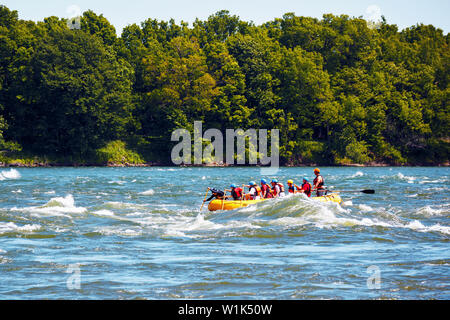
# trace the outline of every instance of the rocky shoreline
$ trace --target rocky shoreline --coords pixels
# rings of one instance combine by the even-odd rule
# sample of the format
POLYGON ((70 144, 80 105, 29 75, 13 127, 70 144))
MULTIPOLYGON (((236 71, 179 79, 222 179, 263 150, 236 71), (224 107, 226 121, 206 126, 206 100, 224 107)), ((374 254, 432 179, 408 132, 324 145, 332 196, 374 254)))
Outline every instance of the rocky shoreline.
MULTIPOLYGON (((105 164, 91 163, 86 164, 76 163, 47 163, 39 162, 28 164, 17 162, 6 163, 0 162, 0 167, 6 168, 9 167, 15 168, 20 167, 26 168, 45 167, 152 167, 156 166, 173 167, 234 167, 247 166, 245 165, 235 165, 214 163, 200 164, 191 164, 175 165, 171 164, 154 162, 152 163, 114 163, 110 162, 105 164)), ((410 163, 412 164, 395 164, 371 162, 366 164, 311 164, 289 165, 282 165, 279 167, 315 167, 319 166, 338 167, 412 167, 416 166, 425 167, 450 167, 450 160, 444 163, 430 164, 410 163)), ((258 164, 254 166, 260 167, 258 164)))

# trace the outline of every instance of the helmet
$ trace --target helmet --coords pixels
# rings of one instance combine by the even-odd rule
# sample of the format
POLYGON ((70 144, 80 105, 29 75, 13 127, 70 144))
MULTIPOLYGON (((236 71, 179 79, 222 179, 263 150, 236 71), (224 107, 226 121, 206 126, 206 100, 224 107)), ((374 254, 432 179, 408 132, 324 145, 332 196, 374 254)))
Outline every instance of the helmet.
POLYGON ((261 179, 261 183, 264 184, 268 183, 267 182, 265 179, 261 179))
POLYGON ((232 184, 231 183, 230 188, 236 188, 237 187, 236 184, 232 184))
POLYGON ((251 186, 255 185, 257 184, 253 181, 250 181, 249 184, 251 186))
POLYGON ((287 183, 289 184, 293 184, 293 180, 288 180, 287 183))
POLYGON ((270 182, 274 183, 278 183, 278 180, 276 179, 272 179, 272 181, 270 182))
POLYGON ((303 177, 303 180, 308 181, 308 178, 307 177, 303 177))
POLYGON ((315 168, 317 169, 314 169, 314 173, 320 173, 320 169, 319 168, 315 168))

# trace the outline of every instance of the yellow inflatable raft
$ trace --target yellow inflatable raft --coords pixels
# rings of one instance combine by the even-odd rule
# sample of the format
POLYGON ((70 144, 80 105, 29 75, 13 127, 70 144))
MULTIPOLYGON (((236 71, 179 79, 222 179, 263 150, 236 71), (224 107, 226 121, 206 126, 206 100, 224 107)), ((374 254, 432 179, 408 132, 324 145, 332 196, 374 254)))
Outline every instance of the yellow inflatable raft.
MULTIPOLYGON (((208 207, 209 211, 224 210, 231 210, 236 209, 241 207, 245 207, 263 201, 269 200, 271 199, 249 200, 222 200, 214 199, 209 203, 208 207)), ((341 197, 335 193, 334 193, 320 197, 311 197, 310 199, 324 202, 331 201, 340 204, 342 201, 341 197)))

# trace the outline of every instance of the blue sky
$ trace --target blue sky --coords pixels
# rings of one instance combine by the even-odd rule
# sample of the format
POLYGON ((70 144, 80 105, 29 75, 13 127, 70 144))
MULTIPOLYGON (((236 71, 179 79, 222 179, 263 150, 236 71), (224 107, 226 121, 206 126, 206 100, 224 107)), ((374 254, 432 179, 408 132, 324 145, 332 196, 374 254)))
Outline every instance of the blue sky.
POLYGON ((205 19, 210 15, 222 9, 229 10, 231 14, 239 16, 242 20, 255 22, 257 25, 281 16, 287 12, 293 12, 297 15, 321 18, 324 13, 345 14, 352 16, 361 16, 375 20, 384 14, 389 24, 397 24, 400 29, 411 26, 417 23, 432 24, 447 33, 450 31, 450 0, 432 0, 422 1, 412 0, 408 1, 404 0, 358 0, 318 0, 314 1, 294 0, 229 0, 225 1, 205 0, 157 0, 131 0, 127 1, 107 0, 44 0, 40 1, 20 0, 1 0, 0 3, 11 9, 18 11, 21 19, 40 21, 44 18, 52 15, 69 18, 78 13, 91 9, 98 14, 102 14, 115 26, 119 36, 122 28, 129 24, 135 23, 139 24, 147 18, 155 18, 161 20, 168 20, 173 17, 178 24, 181 20, 191 23, 197 18, 205 19))

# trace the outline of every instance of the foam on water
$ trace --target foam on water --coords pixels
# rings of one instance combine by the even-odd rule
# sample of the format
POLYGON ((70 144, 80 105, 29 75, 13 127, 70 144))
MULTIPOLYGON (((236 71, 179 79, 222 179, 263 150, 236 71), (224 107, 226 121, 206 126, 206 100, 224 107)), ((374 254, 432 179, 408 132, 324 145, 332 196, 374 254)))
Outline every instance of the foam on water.
POLYGON ((416 179, 416 177, 408 176, 406 176, 401 173, 397 173, 396 177, 401 180, 405 180, 409 183, 413 183, 416 179))
POLYGON ((42 228, 41 227, 41 226, 37 224, 26 224, 22 226, 19 226, 12 222, 0 222, 0 234, 11 233, 15 232, 24 233, 28 233, 36 231, 42 228))
POLYGON ((100 216, 114 216, 114 212, 110 211, 111 210, 101 209, 103 210, 94 211, 93 214, 100 216))
MULTIPOLYGON (((309 225, 319 228, 351 227, 356 226, 375 227, 394 228, 406 228, 422 232, 438 232, 444 234, 449 234, 450 227, 438 225, 426 226, 416 219, 414 222, 403 221, 394 214, 390 213, 383 208, 376 210, 368 205, 360 204, 354 208, 363 213, 371 213, 371 217, 360 217, 354 213, 351 209, 345 209, 335 203, 320 202, 309 199, 302 195, 290 195, 282 199, 277 199, 274 201, 266 201, 250 206, 237 209, 235 214, 229 215, 229 219, 235 218, 242 223, 239 219, 246 215, 248 219, 245 221, 252 226, 256 226, 263 221, 267 221, 270 225, 274 225, 288 227, 298 227, 309 225)), ((226 221, 220 226, 216 226, 212 229, 224 228, 235 225, 230 221, 226 221)), ((441 210, 425 207, 424 210, 434 214, 443 212, 441 210)))
POLYGON ((42 206, 35 206, 20 208, 14 207, 9 210, 14 211, 28 212, 37 217, 44 216, 60 216, 69 218, 73 217, 69 214, 82 214, 88 211, 83 207, 79 207, 75 206, 75 201, 72 195, 69 194, 65 197, 59 197, 51 198, 47 203, 42 206))
POLYGON ((358 207, 362 212, 367 212, 375 210, 371 207, 367 205, 361 204, 359 204, 358 207))
POLYGON ((406 195, 406 197, 410 198, 414 198, 418 196, 418 194, 413 194, 411 195, 406 195))
POLYGON ((108 181, 109 184, 116 185, 122 185, 126 183, 126 181, 120 180, 115 180, 111 181, 108 181))
POLYGON ((111 201, 106 203, 105 202, 105 207, 109 209, 139 209, 145 207, 144 205, 135 204, 133 203, 129 203, 117 201, 111 201))
POLYGON ((443 234, 450 235, 450 227, 444 226, 439 225, 441 224, 436 224, 431 226, 427 226, 423 225, 420 221, 416 220, 414 220, 403 227, 407 228, 421 232, 438 232, 443 234))
POLYGON ((0 180, 13 179, 19 179, 21 176, 19 172, 15 169, 11 168, 10 170, 6 171, 1 171, 0 174, 0 180))
POLYGON ((102 227, 94 229, 94 232, 101 234, 105 236, 111 236, 116 235, 128 237, 134 237, 142 235, 142 229, 131 229, 129 226, 128 228, 122 227, 102 227))
POLYGON ((153 195, 155 193, 153 189, 150 189, 146 191, 139 193, 142 195, 153 195))
POLYGON ((364 173, 360 171, 357 171, 356 173, 349 177, 352 178, 360 177, 364 176, 364 173))
POLYGON ((422 215, 427 216, 438 216, 448 214, 448 213, 449 212, 442 208, 440 209, 436 209, 429 206, 424 206, 426 207, 419 208, 417 212, 422 215))

